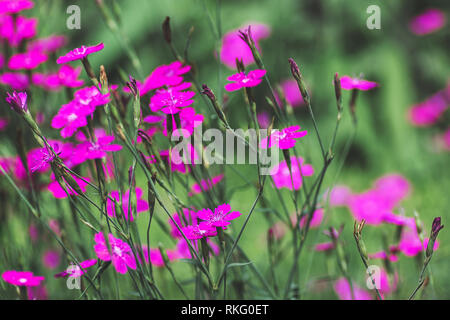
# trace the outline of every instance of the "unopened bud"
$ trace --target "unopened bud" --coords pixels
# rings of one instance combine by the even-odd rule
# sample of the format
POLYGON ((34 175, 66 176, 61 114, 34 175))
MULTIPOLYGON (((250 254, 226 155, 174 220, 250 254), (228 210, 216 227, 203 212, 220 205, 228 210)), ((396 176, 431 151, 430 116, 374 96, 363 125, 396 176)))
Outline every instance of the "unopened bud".
POLYGON ((171 42, 171 33, 170 22, 170 18, 171 17, 167 16, 164 21, 162 25, 162 29, 164 38, 166 42, 170 44, 171 42))

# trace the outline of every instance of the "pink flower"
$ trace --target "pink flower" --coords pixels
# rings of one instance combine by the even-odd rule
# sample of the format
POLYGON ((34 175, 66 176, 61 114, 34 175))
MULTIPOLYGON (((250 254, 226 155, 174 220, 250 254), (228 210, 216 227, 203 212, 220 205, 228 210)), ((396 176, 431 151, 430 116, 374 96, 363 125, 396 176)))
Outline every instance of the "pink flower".
POLYGON ((349 208, 355 219, 360 220, 365 219, 366 223, 376 225, 380 224, 385 221, 388 216, 393 215, 392 210, 393 208, 391 202, 386 199, 382 194, 375 190, 370 190, 360 194, 356 194, 352 195, 348 203, 349 208))
MULTIPOLYGON (((149 206, 147 201, 141 199, 143 195, 143 192, 141 188, 136 187, 135 192, 136 190, 136 199, 137 197, 136 205, 136 209, 137 213, 143 212, 148 210, 149 206)), ((122 209, 126 219, 131 221, 135 220, 134 219, 133 215, 129 216, 130 198, 130 190, 127 190, 122 197, 122 209)), ((108 198, 107 201, 107 211, 108 215, 112 217, 116 217, 116 209, 115 204, 112 200, 108 198)), ((117 201, 118 203, 120 199, 118 191, 111 191, 109 195, 117 201)))
POLYGON ((196 92, 192 91, 180 91, 170 88, 166 90, 162 89, 157 91, 156 94, 152 96, 149 105, 152 112, 156 112, 161 111, 167 114, 175 114, 180 112, 180 108, 187 107, 193 104, 194 102, 193 98, 196 92))
POLYGON ((76 278, 80 277, 86 273, 86 269, 93 266, 98 263, 96 259, 89 259, 91 260, 87 260, 80 262, 80 266, 76 265, 77 264, 72 264, 64 271, 54 275, 55 278, 65 277, 69 277, 76 278))
POLYGON ((348 76, 342 76, 340 79, 342 89, 349 90, 357 89, 363 91, 370 90, 378 86, 377 82, 373 82, 357 78, 352 78, 348 76))
POLYGON ((346 206, 352 194, 352 192, 350 188, 346 186, 340 185, 334 187, 331 191, 330 197, 329 199, 329 203, 331 207, 346 206))
POLYGON ((25 10, 33 8, 34 4, 31 0, 3 0, 1 1, 0 2, 0 14, 15 14, 23 10, 25 10))
MULTIPOLYGON (((181 219, 179 214, 175 212, 172 216, 178 226, 181 228, 187 223, 188 224, 196 225, 198 224, 197 213, 191 209, 184 208, 182 209, 183 215, 183 219, 181 219)), ((175 238, 183 238, 181 233, 179 231, 172 219, 169 219, 168 221, 171 227, 171 229, 170 234, 175 238)))
POLYGON ((370 254, 368 254, 368 257, 371 259, 379 259, 388 260, 392 262, 397 262, 398 260, 398 256, 394 253, 396 253, 394 249, 392 253, 390 252, 389 254, 384 251, 381 251, 370 254))
POLYGON ((29 79, 27 75, 26 74, 18 73, 6 72, 1 75, 0 76, 0 83, 10 86, 13 90, 24 90, 28 88, 29 86, 29 79))
POLYGON ((437 122, 441 116, 446 110, 448 106, 447 98, 441 93, 443 92, 439 92, 428 99, 427 100, 412 107, 408 111, 408 116, 411 123, 416 126, 429 126, 437 122))
POLYGON ((99 106, 104 105, 110 102, 109 93, 103 94, 100 92, 98 88, 94 86, 89 86, 91 87, 87 87, 77 90, 74 94, 74 101, 83 106, 91 110, 91 113, 93 113, 96 107, 99 106))
POLYGON ((28 296, 28 300, 46 300, 48 299, 48 295, 47 290, 44 285, 40 285, 38 286, 28 287, 27 290, 28 296))
MULTIPOLYGON (((220 54, 220 58, 223 63, 227 66, 232 69, 236 69, 236 59, 242 59, 244 66, 254 63, 254 59, 251 51, 247 44, 239 37, 239 29, 238 29, 227 32, 222 39, 222 46, 220 54)), ((270 29, 267 25, 256 23, 251 23, 252 38, 255 42, 257 48, 260 53, 258 41, 261 39, 267 38, 270 34, 270 29)), ((250 24, 246 24, 245 27, 246 27, 250 24)))
POLYGON ((8 92, 7 93, 6 102, 10 105, 13 110, 20 114, 25 113, 28 111, 27 104, 27 93, 25 92, 18 92, 14 91, 12 95, 8 92))
POLYGON ((88 55, 99 51, 103 49, 105 44, 101 43, 97 44, 99 45, 93 46, 84 46, 84 45, 79 48, 76 48, 69 52, 65 55, 64 56, 60 56, 57 60, 57 64, 61 64, 73 61, 87 58, 88 55))
POLYGON ((276 165, 271 169, 270 173, 273 179, 275 185, 277 189, 283 188, 287 188, 291 190, 294 187, 295 191, 301 188, 303 181, 303 177, 307 176, 311 176, 315 173, 313 167, 309 164, 304 164, 304 161, 302 157, 291 156, 292 177, 288 166, 285 160, 281 162, 276 165), (292 179, 294 183, 293 187, 292 184, 292 179))
POLYGON ((57 267, 60 263, 60 254, 58 251, 54 250, 49 250, 45 252, 42 258, 44 266, 50 269, 53 269, 57 267))
POLYGON ((13 70, 25 69, 29 70, 34 69, 46 61, 47 61, 48 57, 47 55, 41 52, 37 51, 29 51, 31 52, 19 53, 13 55, 10 59, 8 63, 8 67, 13 70))
POLYGON ((281 150, 293 148, 297 142, 296 139, 303 137, 307 135, 307 130, 299 131, 301 127, 297 125, 285 128, 280 131, 274 130, 270 136, 263 139, 260 144, 260 147, 264 149, 273 147, 274 146, 278 146, 281 150))
MULTIPOLYGON (((204 117, 202 114, 196 114, 194 107, 186 107, 180 111, 179 116, 180 117, 181 133, 186 138, 192 135, 194 129, 202 124, 204 117)), ((172 122, 173 134, 174 137, 180 137, 180 132, 173 115, 171 118, 172 122)), ((164 129, 163 134, 168 137, 167 120, 167 116, 163 122, 164 129)))
MULTIPOLYGON (((313 213, 312 220, 311 218, 310 224, 310 228, 315 228, 319 226, 322 222, 324 213, 324 209, 320 208, 321 209, 316 209, 313 213)), ((302 228, 306 226, 307 221, 307 217, 305 216, 303 216, 300 220, 300 227, 302 228)))
POLYGON ((78 156, 84 159, 99 159, 107 157, 107 152, 114 152, 122 150, 122 146, 117 144, 110 144, 114 141, 115 137, 113 136, 105 136, 97 138, 97 141, 94 142, 90 141, 86 141, 82 143, 77 146, 77 150, 75 152, 78 156))
POLYGON ((224 227, 230 224, 230 221, 235 219, 239 217, 241 213, 237 211, 230 212, 232 207, 228 204, 223 204, 215 208, 213 212, 210 208, 202 209, 196 213, 199 219, 204 220, 201 224, 206 224, 213 227, 224 227))
POLYGON ((199 225, 189 225, 185 227, 182 228, 182 230, 185 235, 187 239, 195 240, 200 239, 206 237, 216 236, 217 234, 217 230, 211 226, 207 224, 201 224, 199 225))
POLYGON ((13 16, 8 15, 0 16, 0 37, 7 39, 9 43, 12 47, 18 47, 23 39, 28 39, 32 38, 36 36, 36 30, 38 21, 37 18, 27 18, 23 16, 19 16, 14 20, 13 16))
POLYGON ((57 73, 57 75, 61 84, 67 87, 69 87, 73 88, 82 86, 84 84, 84 80, 78 79, 82 70, 82 68, 80 67, 74 68, 69 65, 64 65, 62 66, 61 66, 57 73))
POLYGON ((105 261, 111 261, 117 272, 123 274, 127 273, 128 268, 135 270, 137 267, 135 258, 129 245, 125 242, 118 238, 116 238, 111 234, 108 235, 108 238, 112 253, 109 252, 103 233, 99 232, 94 237, 95 242, 94 249, 99 259, 105 261))
POLYGON ((335 247, 333 242, 325 242, 323 243, 319 243, 315 245, 315 250, 318 251, 329 251, 333 249, 335 247))
MULTIPOLYGON (((67 198, 67 194, 64 190, 60 185, 58 181, 53 181, 47 186, 48 190, 52 193, 54 197, 58 199, 67 198)), ((83 179, 81 179, 74 175, 72 175, 73 178, 83 192, 86 192, 88 184, 88 183, 84 181, 90 181, 90 177, 83 177, 83 179)), ((75 191, 74 191, 70 185, 66 183, 65 186, 69 195, 77 195, 79 194, 75 191)), ((63 180, 65 180, 64 177, 63 180)))
POLYGON ((8 283, 18 286, 24 286, 31 287, 40 285, 40 284, 45 278, 41 276, 34 276, 32 272, 24 271, 14 271, 10 270, 12 271, 5 271, 2 275, 3 280, 8 283))
POLYGON ((164 150, 160 151, 160 156, 165 160, 170 163, 170 167, 172 171, 177 171, 184 174, 190 172, 189 165, 194 165, 199 158, 199 156, 196 151, 194 146, 187 142, 187 146, 186 151, 187 155, 185 157, 182 153, 181 155, 173 150, 169 158, 169 150, 164 150), (188 163, 185 163, 185 160, 187 160, 188 163))
MULTIPOLYGON (((396 290, 398 281, 398 276, 396 273, 394 279, 390 279, 387 273, 384 269, 380 269, 379 276, 379 283, 376 282, 378 280, 374 280, 376 285, 379 285, 379 292, 380 292, 382 296, 391 294, 392 293, 396 290)), ((369 284, 371 281, 369 277, 369 276, 367 276, 366 280, 369 284)))
MULTIPOLYGON (((143 245, 142 248, 143 255, 146 262, 147 263, 149 263, 149 251, 150 251, 150 260, 151 264, 157 267, 163 267, 164 265, 164 261, 161 253, 159 249, 154 248, 150 248, 150 250, 148 250, 147 246, 143 245)), ((166 250, 167 258, 168 256, 169 261, 173 261, 179 258, 179 255, 177 250, 166 250)))
POLYGON ((51 36, 44 38, 37 39, 29 42, 28 41, 27 48, 30 52, 36 50, 41 52, 50 53, 54 52, 63 47, 67 42, 67 40, 65 36, 61 35, 51 35, 51 36))
POLYGON ((86 107, 79 104, 75 101, 72 101, 67 104, 63 105, 59 110, 57 114, 53 118, 51 124, 52 128, 58 129, 62 129, 60 133, 63 138, 67 138, 72 136, 79 128, 87 125, 87 116, 93 113, 92 109, 86 107))
MULTIPOLYGON (((411 218, 411 223, 403 228, 401 236, 400 241, 397 247, 403 254, 410 257, 415 256, 421 251, 426 249, 429 240, 425 237, 423 244, 420 239, 415 222, 413 218, 411 218)), ((436 250, 438 249, 439 245, 438 241, 436 241, 433 249, 436 250)))
MULTIPOLYGON (((30 151, 27 157, 29 167, 32 173, 37 171, 42 172, 47 171, 50 167, 50 163, 55 159, 55 155, 46 145, 46 147, 34 149, 30 151)), ((59 144, 51 144, 50 145, 57 154, 58 152, 59 144)))
POLYGON ((372 297, 370 293, 365 290, 360 288, 356 284, 352 283, 353 290, 353 294, 351 288, 348 281, 343 276, 336 281, 334 285, 334 289, 338 296, 340 300, 372 300, 372 297))
MULTIPOLYGON (((189 246, 186 241, 185 242, 184 238, 178 240, 176 252, 178 258, 191 259, 192 259, 192 256, 190 251, 189 246)), ((210 238, 206 238, 206 242, 207 242, 209 248, 210 256, 215 255, 219 255, 220 251, 220 250, 219 246, 212 241, 211 242, 210 238)), ((191 242, 196 251, 198 252, 198 240, 192 240, 191 242)))
POLYGON ((227 80, 228 80, 233 82, 225 85, 225 89, 230 92, 238 90, 244 87, 254 87, 260 84, 262 80, 262 77, 266 74, 266 70, 260 69, 256 69, 251 71, 246 75, 244 72, 240 72, 228 77, 227 80))
POLYGON ((304 103, 302 96, 299 89, 296 81, 294 80, 285 80, 280 84, 281 88, 286 100, 292 107, 296 107, 304 103))
POLYGON ((149 76, 144 82, 140 90, 140 94, 144 95, 150 91, 159 88, 163 86, 176 86, 180 84, 183 80, 182 75, 190 71, 191 67, 189 65, 183 66, 180 61, 175 61, 170 64, 158 66, 149 76))
POLYGON ((446 22, 446 18, 444 13, 437 9, 429 9, 421 14, 413 18, 410 22, 409 27, 412 33, 420 36, 432 33, 440 29, 444 26, 446 22))
POLYGON ((391 203, 391 206, 395 206, 395 205, 406 197, 407 197, 410 192, 410 185, 407 179, 402 176, 398 174, 388 174, 380 178, 375 181, 374 186, 378 193, 383 196, 384 199, 391 203))
POLYGON ((49 74, 37 73, 33 73, 32 76, 31 80, 33 84, 33 85, 44 88, 45 90, 52 91, 57 91, 61 89, 61 86, 59 78, 57 74, 49 74))
POLYGON ((191 192, 188 193, 188 196, 193 196, 194 194, 198 194, 208 190, 212 189, 213 186, 218 183, 224 178, 224 174, 220 174, 220 175, 213 177, 210 179, 205 180, 201 180, 200 184, 196 183, 195 184, 191 186, 191 192))

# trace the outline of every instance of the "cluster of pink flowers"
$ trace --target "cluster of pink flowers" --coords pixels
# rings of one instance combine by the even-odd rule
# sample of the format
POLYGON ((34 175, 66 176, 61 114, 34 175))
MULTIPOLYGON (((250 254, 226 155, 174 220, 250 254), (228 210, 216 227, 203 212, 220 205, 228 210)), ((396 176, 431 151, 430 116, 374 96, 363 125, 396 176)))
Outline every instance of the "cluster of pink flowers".
POLYGON ((78 129, 87 125, 87 117, 92 116, 97 106, 103 105, 109 103, 109 93, 103 95, 95 86, 91 86, 79 90, 75 92, 73 100, 62 106, 56 115, 52 118, 51 126, 56 129, 61 129, 61 137, 66 138, 71 137, 78 129))

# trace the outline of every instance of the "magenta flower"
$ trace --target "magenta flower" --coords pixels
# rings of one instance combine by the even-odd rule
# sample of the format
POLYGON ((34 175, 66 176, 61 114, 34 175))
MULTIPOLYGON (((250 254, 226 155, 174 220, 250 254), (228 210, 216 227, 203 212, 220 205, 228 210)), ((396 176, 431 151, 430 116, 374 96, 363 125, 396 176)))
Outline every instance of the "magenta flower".
POLYGON ((72 101, 67 104, 63 105, 59 110, 57 114, 53 118, 51 124, 52 128, 58 129, 62 129, 60 133, 63 138, 67 138, 70 137, 80 128, 87 125, 87 116, 94 112, 89 108, 87 108, 79 104, 75 101, 72 101))
POLYGON ((111 261, 117 272, 123 274, 127 273, 128 268, 135 270, 137 267, 135 258, 129 245, 125 242, 118 238, 116 238, 111 234, 108 235, 109 244, 112 252, 110 253, 104 237, 103 233, 99 232, 94 237, 95 242, 94 249, 99 259, 105 261, 111 261))
POLYGON ((352 195, 348 203, 349 208, 355 219, 360 220, 365 219, 367 224, 371 224, 376 225, 380 224, 386 221, 387 217, 393 215, 392 210, 393 208, 391 202, 376 190, 370 190, 363 193, 357 194, 352 195))
POLYGON ((440 10, 436 9, 429 9, 417 16, 412 19, 409 24, 409 27, 412 33, 420 36, 429 34, 434 32, 440 29, 444 26, 446 22, 446 18, 444 13, 440 10))
POLYGON ((187 142, 187 152, 186 159, 179 154, 179 153, 172 150, 172 152, 169 157, 169 150, 164 150, 160 151, 160 156, 169 163, 170 163, 170 167, 172 171, 177 171, 184 174, 190 172, 190 168, 189 168, 188 164, 194 165, 199 158, 199 156, 195 149, 193 145, 187 142), (188 163, 185 163, 185 160, 187 160, 188 163))
MULTIPOLYGON (((324 210, 323 208, 319 208, 314 211, 310 223, 310 228, 314 228, 319 227, 322 222, 324 214, 324 210)), ((300 219, 300 223, 299 224, 301 228, 305 227, 307 222, 307 218, 308 217, 304 216, 300 219)))
POLYGON ((297 125, 285 128, 280 131, 274 130, 269 137, 265 137, 260 143, 260 147, 264 149, 270 148, 274 146, 278 146, 281 150, 293 148, 297 142, 295 139, 303 137, 307 135, 307 130, 299 131, 301 127, 297 125))
POLYGON ((84 159, 99 159, 107 157, 107 152, 114 152, 122 150, 122 146, 117 144, 111 144, 115 138, 112 134, 111 136, 105 136, 97 138, 97 141, 94 142, 90 141, 86 141, 82 143, 77 146, 76 154, 80 157, 84 159))
MULTIPOLYGON (((426 250, 428 243, 429 239, 425 238, 423 242, 420 239, 415 222, 413 218, 411 218, 409 225, 403 228, 399 244, 398 243, 397 249, 403 253, 406 256, 410 257, 415 256, 420 252, 426 250)), ((438 241, 436 241, 433 248, 434 250, 438 249, 439 245, 438 241)))
MULTIPOLYGON (((239 29, 235 29, 226 33, 222 40, 222 46, 220 54, 220 60, 228 67, 232 69, 236 69, 236 60, 237 58, 243 61, 244 66, 254 63, 254 59, 251 51, 247 44, 239 37, 239 29)), ((266 38, 270 35, 270 29, 267 25, 258 23, 251 23, 252 38, 255 42, 257 48, 260 53, 261 51, 258 42, 260 40, 266 38)), ((245 27, 247 28, 249 24, 246 24, 245 27)))
POLYGON ((48 57, 47 55, 41 52, 37 51, 29 51, 31 52, 20 53, 14 54, 10 59, 8 63, 8 67, 12 70, 26 69, 29 70, 34 69, 43 63, 47 61, 48 57))
POLYGON ((298 86, 297 82, 294 80, 284 80, 280 85, 285 98, 288 104, 292 106, 292 107, 296 107, 301 105, 304 104, 304 101, 298 86))
POLYGON ((212 179, 202 180, 201 179, 200 184, 196 183, 195 184, 191 186, 191 190, 188 194, 188 196, 193 196, 194 194, 198 194, 208 190, 212 189, 212 187, 218 183, 224 178, 224 174, 220 174, 220 175, 210 178, 212 179))
POLYGON ((384 251, 379 251, 371 254, 367 254, 370 259, 377 259, 388 260, 392 262, 396 262, 399 260, 397 254, 396 256, 396 251, 398 250, 393 250, 388 253, 387 253, 384 251))
POLYGON ((338 296, 340 300, 372 300, 372 296, 369 292, 365 290, 360 288, 360 287, 353 283, 352 284, 353 290, 353 294, 349 283, 343 276, 336 281, 334 285, 334 289, 338 296))
POLYGON ((34 7, 34 3, 30 0, 4 0, 0 1, 0 14, 15 14, 23 10, 25 10, 30 9, 34 7))
POLYGON ((314 250, 317 251, 329 251, 334 249, 335 247, 333 242, 325 242, 323 243, 319 243, 315 245, 314 250))
POLYGON ((411 123, 416 126, 429 126, 437 122, 441 116, 446 110, 448 107, 447 99, 441 91, 437 93, 425 101, 414 106, 408 110, 408 116, 411 123))
POLYGON ((65 277, 69 277, 76 278, 80 277, 86 273, 86 269, 93 266, 97 263, 97 259, 89 259, 91 260, 87 260, 80 262, 80 266, 76 265, 77 264, 72 264, 64 271, 54 275, 55 278, 65 277))
POLYGON ((228 204, 223 204, 215 208, 213 212, 210 208, 202 209, 197 212, 197 217, 200 219, 205 221, 199 224, 207 224, 208 226, 217 227, 224 227, 230 224, 230 221, 235 219, 239 217, 241 213, 237 211, 231 211, 231 206, 228 204))
MULTIPOLYGON (((146 262, 147 263, 149 263, 149 251, 150 251, 150 261, 153 266, 159 267, 163 267, 164 265, 164 261, 161 253, 159 249, 155 248, 150 248, 150 250, 148 250, 147 246, 143 245, 142 248, 143 255, 146 262)), ((179 258, 179 255, 177 250, 166 250, 167 258, 168 256, 169 261, 173 261, 179 258)))
POLYGON ((244 72, 240 72, 228 77, 227 80, 228 80, 233 82, 225 85, 225 89, 230 92, 238 90, 244 87, 254 87, 260 84, 262 80, 262 77, 266 74, 266 70, 260 69, 256 69, 251 71, 246 75, 244 72))
POLYGON ((27 104, 27 93, 25 92, 18 92, 14 91, 12 95, 8 92, 7 93, 6 102, 10 105, 13 110, 20 114, 25 113, 28 111, 27 104))
POLYGON ((411 187, 407 179, 402 176, 398 174, 388 174, 376 180, 374 184, 375 189, 386 201, 390 202, 392 207, 393 207, 402 200, 409 195, 411 187))
POLYGON ((6 85, 10 86, 13 90, 24 90, 28 88, 29 86, 29 82, 30 82, 28 77, 26 74, 18 73, 6 72, 0 75, 0 83, 6 85))
MULTIPOLYGON (((66 183, 65 186, 67 190, 67 193, 64 190, 60 185, 58 181, 53 181, 47 186, 48 190, 52 193, 54 197, 58 199, 67 198, 67 194, 72 195, 78 195, 78 193, 74 191, 70 185, 66 183)), ((80 188, 82 192, 86 192, 88 184, 87 182, 91 182, 89 177, 83 177, 83 179, 81 179, 74 175, 72 175, 73 178, 80 188)))
POLYGON ((4 281, 13 285, 20 286, 24 286, 31 287, 40 285, 40 284, 45 278, 41 276, 34 276, 32 272, 24 271, 16 271, 10 270, 12 271, 5 271, 2 275, 2 277, 4 281))
POLYGON ((336 185, 331 191, 329 201, 330 206, 333 207, 346 206, 352 194, 352 192, 350 188, 346 186, 340 185, 336 185))
POLYGON ((61 66, 57 73, 60 83, 64 86, 73 88, 82 86, 85 82, 77 77, 79 77, 82 70, 81 66, 76 68, 74 68, 69 65, 65 65, 61 66))
POLYGON ((180 91, 170 88, 166 90, 162 89, 157 91, 155 95, 152 96, 149 105, 152 112, 156 112, 161 111, 167 114, 175 114, 181 112, 180 108, 188 107, 194 103, 193 96, 194 98, 195 92, 193 91, 180 91))
POLYGON ((37 24, 38 22, 37 18, 27 18, 23 16, 17 16, 15 20, 12 16, 8 15, 0 16, 0 37, 7 39, 9 43, 12 47, 18 47, 23 39, 29 39, 35 37, 36 35, 37 24))
POLYGON ((180 84, 183 80, 182 75, 190 71, 191 67, 189 65, 183 66, 180 61, 175 61, 170 64, 158 66, 145 80, 140 89, 140 94, 144 95, 150 91, 159 88, 163 86, 176 86, 180 84))
POLYGON ((27 51, 32 51, 36 50, 41 52, 50 53, 55 52, 64 46, 67 42, 67 40, 65 36, 61 35, 52 35, 46 38, 42 38, 38 39, 28 42, 27 47, 27 51))
MULTIPOLYGON (((180 111, 179 116, 180 117, 181 133, 185 138, 190 137, 193 133, 195 128, 201 125, 205 117, 201 114, 196 114, 194 107, 186 107, 180 111)), ((178 137, 180 136, 180 132, 175 120, 172 115, 171 120, 172 120, 173 136, 178 137)), ((163 121, 164 130, 163 133, 166 136, 168 136, 167 122, 167 116, 163 121)))
MULTIPOLYGON (((183 215, 183 219, 181 219, 179 214, 177 212, 172 215, 172 216, 176 223, 181 228, 187 224, 197 225, 198 224, 197 213, 191 209, 183 208, 182 211, 183 215)), ((182 234, 179 231, 172 219, 168 219, 169 225, 170 223, 171 229, 170 234, 175 238, 182 238, 182 234)))
MULTIPOLYGON (((143 212, 148 210, 149 206, 147 201, 141 199, 143 195, 143 192, 141 188, 136 187, 135 191, 137 200, 136 203, 136 209, 137 213, 143 212)), ((129 216, 130 198, 130 190, 127 190, 122 197, 122 209, 126 219, 131 221, 135 221, 133 215, 129 216)), ((115 204, 112 200, 108 198, 107 201, 107 212, 110 217, 116 217, 116 209, 115 204)), ((117 201, 118 204, 120 199, 118 191, 112 191, 108 194, 117 201)))
POLYGON ((36 86, 41 87, 46 90, 51 91, 57 91, 61 89, 60 79, 59 79, 58 75, 53 73, 54 74, 33 73, 31 79, 33 85, 36 86))
MULTIPOLYGON (((183 238, 178 240, 177 247, 177 251, 176 253, 178 258, 191 259, 192 259, 192 256, 190 251, 189 246, 186 241, 183 238)), ((220 249, 218 245, 213 242, 210 238, 206 238, 206 241, 209 247, 210 255, 211 256, 215 255, 218 256, 220 252, 220 249)), ((198 240, 197 240, 190 241, 197 252, 198 252, 198 240)))
POLYGON ((97 44, 99 45, 93 46, 84 46, 84 45, 79 48, 76 48, 69 52, 65 55, 64 56, 60 56, 57 60, 57 64, 61 64, 73 61, 87 58, 88 55, 99 51, 103 49, 105 44, 101 43, 97 44))
POLYGON ((89 86, 91 87, 87 87, 77 90, 74 94, 74 100, 79 104, 91 110, 91 113, 93 113, 96 107, 99 106, 104 105, 110 102, 109 93, 103 94, 100 92, 98 88, 94 86, 89 86))
POLYGON ((50 269, 53 269, 59 266, 60 262, 60 254, 58 251, 54 250, 47 250, 44 254, 42 258, 42 259, 44 266, 50 269))
POLYGON ((357 78, 352 78, 348 76, 342 76, 340 79, 342 89, 349 90, 357 89, 360 90, 365 91, 370 90, 378 86, 377 82, 373 82, 357 78))
POLYGON ((200 239, 206 237, 217 236, 217 229, 205 223, 202 224, 196 225, 189 225, 185 227, 182 228, 182 230, 185 235, 187 239, 195 240, 200 239))
POLYGON ((311 176, 315 173, 313 167, 309 164, 304 164, 304 161, 302 157, 298 157, 298 160, 295 156, 291 156, 292 176, 291 176, 289 168, 285 160, 279 163, 272 168, 270 172, 276 188, 287 188, 291 190, 294 187, 295 191, 301 188, 303 181, 303 177, 307 176, 311 176), (292 179, 294 183, 293 187, 292 184, 292 179))

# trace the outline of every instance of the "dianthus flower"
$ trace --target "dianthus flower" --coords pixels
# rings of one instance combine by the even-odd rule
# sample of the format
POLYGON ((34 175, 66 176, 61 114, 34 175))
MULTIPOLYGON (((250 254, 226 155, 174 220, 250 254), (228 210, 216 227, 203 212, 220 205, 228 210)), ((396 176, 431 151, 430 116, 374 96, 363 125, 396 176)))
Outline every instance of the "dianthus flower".
POLYGON ((72 264, 64 271, 54 275, 55 278, 66 277, 76 278, 80 277, 86 273, 85 269, 86 269, 93 266, 97 263, 97 259, 89 259, 91 260, 86 260, 79 263, 81 265, 72 264))
POLYGON ((11 15, 0 16, 0 37, 8 39, 9 44, 13 47, 18 47, 23 39, 29 39, 35 37, 36 35, 37 24, 38 22, 37 18, 27 18, 23 16, 17 16, 15 20, 11 15))
POLYGON ((0 14, 15 14, 21 11, 33 8, 35 6, 34 5, 33 1, 29 0, 4 0, 0 1, 0 14))
POLYGON ((342 89, 347 90, 351 90, 356 89, 364 91, 370 90, 378 86, 379 85, 375 82, 369 81, 357 78, 352 78, 348 76, 341 76, 340 81, 342 89))
POLYGON ((111 234, 108 235, 109 244, 111 248, 111 254, 109 251, 103 233, 99 231, 94 238, 95 242, 94 249, 99 259, 105 261, 112 261, 112 263, 117 272, 123 274, 127 273, 128 268, 135 270, 137 267, 135 258, 133 253, 129 245, 125 242, 118 238, 116 238, 111 234))
POLYGON ((212 227, 224 227, 230 224, 230 221, 235 219, 242 215, 237 211, 231 211, 231 206, 228 204, 223 204, 215 208, 214 212, 208 208, 202 209, 197 212, 197 217, 204 221, 200 223, 200 225, 205 224, 212 227))
POLYGON ((47 53, 51 53, 56 51, 64 46, 67 42, 67 40, 65 36, 61 35, 52 35, 50 36, 45 38, 41 38, 28 42, 27 47, 28 50, 31 51, 35 50, 47 53))
POLYGON ((244 87, 254 87, 260 84, 262 80, 262 77, 266 74, 266 70, 260 69, 256 69, 251 71, 246 74, 244 72, 240 72, 228 77, 227 80, 232 81, 232 83, 225 84, 225 89, 230 92, 238 90, 244 87))
POLYGON ((182 108, 187 107, 193 104, 194 102, 193 98, 196 92, 192 91, 180 91, 170 88, 168 89, 162 89, 157 91, 151 98, 149 106, 152 112, 156 112, 161 111, 166 114, 175 114, 180 112, 182 108))
POLYGON ((293 148, 298 141, 294 139, 298 139, 307 135, 307 130, 299 131, 301 127, 297 125, 285 128, 280 131, 276 130, 273 131, 270 136, 266 137, 261 141, 260 145, 262 149, 270 148, 274 146, 278 146, 282 150, 293 148))
POLYGON ((304 101, 298 86, 297 82, 294 80, 284 80, 280 85, 282 91, 287 103, 293 107, 296 107, 301 105, 304 104, 304 101))
POLYGON ((350 285, 347 279, 343 277, 340 277, 335 283, 333 287, 340 300, 372 300, 372 297, 370 293, 356 285, 357 284, 352 283, 352 288, 350 285), (352 289, 353 287, 353 291, 352 293, 352 289))
MULTIPOLYGON (((240 37, 239 29, 238 29, 227 32, 222 39, 222 45, 220 55, 220 60, 228 67, 232 69, 236 69, 236 59, 242 60, 245 67, 255 62, 251 51, 247 44, 243 41, 240 37)), ((250 23, 251 25, 252 37, 259 52, 261 52, 258 41, 261 39, 267 38, 270 34, 270 29, 267 25, 258 23, 250 23)), ((244 25, 248 26, 249 24, 244 25)))
POLYGON ((201 224, 199 225, 189 225, 185 227, 182 228, 182 230, 185 235, 187 239, 195 240, 200 239, 205 237, 216 236, 217 232, 216 228, 213 227, 207 224, 201 224))
POLYGON ((13 285, 31 287, 40 285, 40 284, 45 278, 41 276, 35 276, 32 272, 24 271, 17 271, 11 270, 9 271, 5 271, 2 275, 2 277, 4 281, 13 285))
POLYGON ((56 62, 59 64, 67 63, 67 62, 84 59, 90 54, 97 52, 103 49, 104 48, 104 44, 102 43, 97 44, 99 45, 93 46, 84 46, 84 45, 79 48, 76 48, 69 52, 65 55, 58 58, 56 62))
MULTIPOLYGON (((53 181, 47 186, 48 190, 52 193, 54 197, 59 199, 66 198, 67 198, 67 194, 72 195, 78 195, 78 193, 74 191, 70 185, 66 183, 65 186, 67 190, 67 193, 66 192, 60 185, 58 181, 53 181)), ((87 182, 91 182, 89 177, 83 177, 83 179, 76 177, 78 176, 72 175, 72 177, 74 180, 78 185, 81 191, 86 192, 88 184, 87 182)), ((65 180, 64 178, 61 179, 65 180)))
POLYGON ((271 169, 270 174, 272 177, 276 188, 287 188, 291 190, 294 188, 296 190, 300 189, 303 183, 303 177, 307 176, 311 176, 315 173, 313 167, 309 164, 304 164, 304 161, 302 157, 291 156, 291 163, 292 177, 289 168, 285 160, 281 162, 276 165, 271 169), (294 186, 292 186, 292 179, 294 183, 294 186))
POLYGON ((183 66, 180 61, 175 61, 168 65, 162 65, 157 67, 145 80, 140 89, 140 94, 144 95, 150 91, 156 89, 160 88, 163 86, 176 86, 180 84, 183 80, 182 75, 190 71, 191 67, 188 65, 183 66))
MULTIPOLYGON (((164 265, 164 261, 161 252, 158 248, 150 248, 150 250, 148 250, 148 246, 143 245, 142 248, 143 255, 146 263, 149 263, 149 252, 150 252, 150 260, 151 264, 157 267, 163 267, 164 265)), ((169 261, 173 261, 179 258, 179 255, 177 250, 166 250, 167 258, 168 256, 169 261)))
POLYGON ((446 22, 446 18, 444 13, 440 10, 436 9, 429 9, 417 16, 412 19, 409 24, 409 27, 412 33, 420 36, 429 34, 434 32, 440 29, 444 26, 446 22))
POLYGON ((26 69, 27 70, 35 69, 37 67, 41 64, 47 61, 48 57, 47 55, 39 51, 29 51, 31 52, 20 53, 14 54, 10 59, 8 63, 8 68, 12 70, 26 69))
POLYGON ((191 186, 191 190, 188 194, 188 196, 193 196, 194 194, 198 194, 208 190, 212 189, 212 187, 218 183, 224 178, 224 173, 219 175, 211 178, 211 179, 202 180, 201 179, 200 184, 196 183, 195 184, 191 186))
POLYGON ((82 143, 77 146, 77 150, 74 152, 80 157, 86 159, 99 159, 107 157, 107 152, 114 152, 122 150, 122 146, 117 144, 112 144, 115 138, 112 134, 111 136, 106 136, 98 137, 95 142, 90 141, 86 141, 82 143))
POLYGON ((14 90, 24 90, 28 88, 29 86, 29 80, 28 75, 21 73, 6 72, 0 75, 0 83, 7 85, 13 89, 14 90))
POLYGON ((25 92, 18 92, 14 91, 12 95, 8 92, 7 93, 6 102, 10 105, 13 110, 20 114, 25 113, 28 111, 27 104, 27 93, 25 92))

